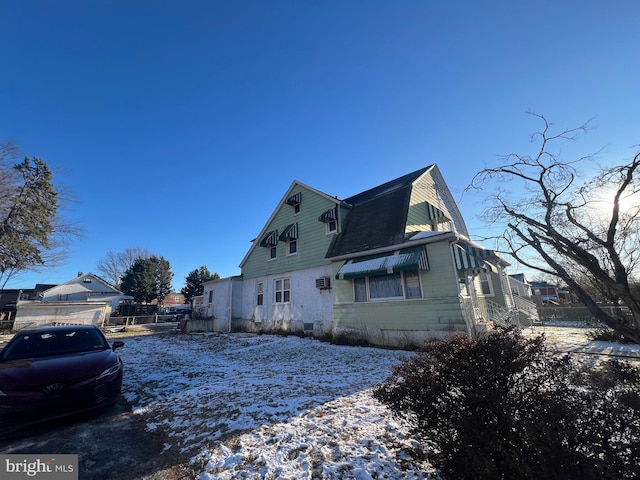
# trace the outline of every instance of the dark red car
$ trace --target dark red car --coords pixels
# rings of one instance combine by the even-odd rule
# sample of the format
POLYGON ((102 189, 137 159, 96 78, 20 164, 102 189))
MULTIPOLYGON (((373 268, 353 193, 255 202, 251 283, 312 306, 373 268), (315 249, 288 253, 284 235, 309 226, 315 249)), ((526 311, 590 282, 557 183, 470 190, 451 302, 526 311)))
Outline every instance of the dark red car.
POLYGON ((119 399, 123 375, 123 363, 115 350, 125 344, 116 340, 111 347, 101 329, 90 325, 52 326, 18 331, 0 352, 0 424, 53 418, 98 407, 114 404, 119 399))

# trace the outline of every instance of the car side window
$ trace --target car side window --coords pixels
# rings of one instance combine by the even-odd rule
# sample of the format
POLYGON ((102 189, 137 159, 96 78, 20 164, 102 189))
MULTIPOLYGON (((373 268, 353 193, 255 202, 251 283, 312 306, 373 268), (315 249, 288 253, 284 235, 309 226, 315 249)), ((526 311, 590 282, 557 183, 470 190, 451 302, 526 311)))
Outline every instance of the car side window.
POLYGON ((4 359, 13 359, 26 358, 38 350, 34 336, 21 336, 17 341, 13 342, 5 352, 3 352, 4 359))

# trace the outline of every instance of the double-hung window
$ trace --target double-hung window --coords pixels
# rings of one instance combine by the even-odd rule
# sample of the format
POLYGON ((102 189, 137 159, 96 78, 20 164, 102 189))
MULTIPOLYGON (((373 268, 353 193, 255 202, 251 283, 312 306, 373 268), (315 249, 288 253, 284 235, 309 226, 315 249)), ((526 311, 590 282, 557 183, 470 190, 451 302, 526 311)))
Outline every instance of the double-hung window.
POLYGON ((257 305, 261 306, 263 303, 264 295, 263 284, 264 283, 260 282, 257 285, 257 305))
POLYGON ((419 274, 417 270, 413 270, 404 272, 404 276, 405 298, 421 298, 422 296, 421 288, 420 283, 420 278, 419 274))
POLYGON ((288 255, 292 255, 296 253, 297 253, 297 239, 291 239, 287 242, 288 254, 288 255))
POLYGON ((290 302, 290 278, 284 278, 282 279, 276 279, 274 282, 275 297, 274 300, 276 304, 285 303, 290 302))
POLYGON ((354 278, 354 298, 355 302, 367 302, 367 279, 363 277, 364 278, 354 278))
POLYGON ((483 295, 490 295, 492 294, 491 283, 489 277, 486 273, 481 273, 479 277, 481 291, 483 295))

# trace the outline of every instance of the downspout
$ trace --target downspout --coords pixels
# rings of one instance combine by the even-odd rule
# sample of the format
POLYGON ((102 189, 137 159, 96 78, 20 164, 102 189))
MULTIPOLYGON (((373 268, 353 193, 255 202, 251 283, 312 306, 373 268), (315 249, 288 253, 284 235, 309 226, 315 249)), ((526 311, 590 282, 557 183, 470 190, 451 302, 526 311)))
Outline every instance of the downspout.
POLYGON ((232 285, 232 278, 229 278, 228 299, 228 304, 229 322, 228 333, 232 333, 232 294, 233 290, 232 285))

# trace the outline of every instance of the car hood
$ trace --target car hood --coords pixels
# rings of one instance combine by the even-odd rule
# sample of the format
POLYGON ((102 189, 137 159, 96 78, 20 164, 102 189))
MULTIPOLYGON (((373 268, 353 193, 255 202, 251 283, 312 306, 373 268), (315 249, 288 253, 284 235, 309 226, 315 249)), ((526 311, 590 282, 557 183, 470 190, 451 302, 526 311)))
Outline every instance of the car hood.
POLYGON ((54 357, 41 357, 0 362, 0 391, 3 387, 15 387, 39 385, 55 382, 65 383, 92 377, 101 373, 106 369, 116 364, 119 360, 118 355, 108 348, 107 350, 84 352, 54 357))

